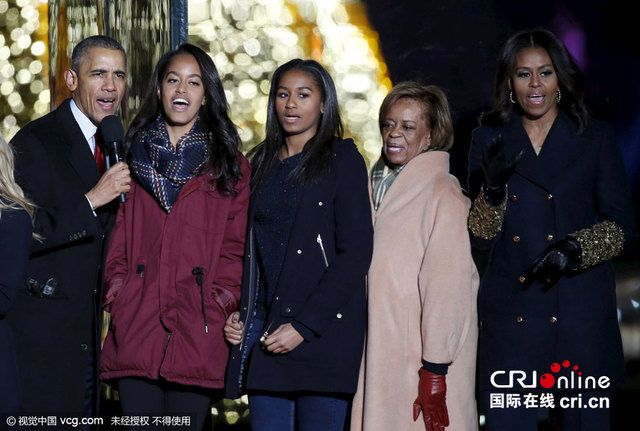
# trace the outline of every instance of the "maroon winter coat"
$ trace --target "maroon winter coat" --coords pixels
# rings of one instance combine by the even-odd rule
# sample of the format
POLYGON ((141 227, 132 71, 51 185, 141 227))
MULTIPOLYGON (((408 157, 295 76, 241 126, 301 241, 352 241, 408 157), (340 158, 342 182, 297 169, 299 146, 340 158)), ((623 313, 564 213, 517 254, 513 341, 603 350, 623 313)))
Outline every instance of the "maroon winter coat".
POLYGON ((140 184, 133 183, 126 203, 121 206, 109 245, 105 271, 105 309, 110 312, 111 318, 101 358, 101 380, 135 376, 209 388, 223 388, 228 351, 223 335, 223 328, 227 315, 237 309, 240 293, 249 193, 250 167, 242 156, 242 179, 236 186, 237 196, 222 196, 210 181, 212 173, 194 177, 184 185, 170 213, 166 214, 152 196, 140 184))

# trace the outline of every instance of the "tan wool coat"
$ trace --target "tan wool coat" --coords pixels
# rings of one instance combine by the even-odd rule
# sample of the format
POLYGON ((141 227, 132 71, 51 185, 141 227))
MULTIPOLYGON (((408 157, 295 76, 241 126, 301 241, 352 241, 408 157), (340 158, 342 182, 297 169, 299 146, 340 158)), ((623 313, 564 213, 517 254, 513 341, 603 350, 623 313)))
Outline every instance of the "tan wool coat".
POLYGON ((410 161, 389 188, 374 218, 374 254, 368 277, 368 333, 358 391, 354 399, 351 429, 370 431, 380 430, 425 431, 422 413, 417 421, 413 421, 413 403, 418 395, 419 371, 423 361, 440 364, 448 364, 446 400, 450 421, 447 431, 473 431, 478 429, 474 394, 477 335, 477 315, 476 300, 479 281, 477 271, 471 255, 467 223, 470 201, 462 194, 458 180, 449 173, 449 154, 443 151, 421 153, 410 161))

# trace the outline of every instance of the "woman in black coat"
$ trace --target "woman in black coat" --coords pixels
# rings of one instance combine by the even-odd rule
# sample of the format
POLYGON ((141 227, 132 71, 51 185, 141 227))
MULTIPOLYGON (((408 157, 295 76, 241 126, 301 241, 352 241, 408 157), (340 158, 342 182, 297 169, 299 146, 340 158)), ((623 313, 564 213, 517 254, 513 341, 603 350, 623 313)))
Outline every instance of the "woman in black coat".
POLYGON ((226 321, 225 334, 232 347, 226 382, 227 397, 236 398, 247 389, 253 430, 343 430, 348 403, 355 391, 364 341, 366 306, 365 279, 372 253, 373 232, 365 163, 351 139, 343 140, 335 87, 327 71, 315 61, 295 59, 281 66, 274 72, 269 98, 266 140, 251 153, 253 173, 241 308, 226 321))
POLYGON ((610 397, 612 389, 623 377, 623 352, 617 320, 614 274, 610 261, 630 248, 636 236, 631 198, 623 163, 610 126, 589 118, 583 102, 582 76, 575 61, 560 40, 546 30, 519 32, 507 41, 501 55, 497 73, 494 108, 481 119, 482 126, 473 131, 469 162, 469 183, 472 196, 476 196, 468 222, 476 248, 491 250, 479 294, 480 333, 479 346, 479 383, 488 430, 518 429, 522 431, 537 430, 538 407, 551 407, 563 430, 605 430, 610 428, 610 397))
MULTIPOLYGON (((0 413, 15 414, 19 412, 21 395, 17 377, 17 361, 12 330, 5 317, 13 302, 18 292, 19 284, 25 270, 31 246, 32 224, 31 220, 34 210, 33 206, 24 196, 22 189, 15 183, 13 172, 14 167, 12 149, 0 134, 0 383, 0 413)), ((0 417, 0 429, 5 424, 5 417, 0 417)))

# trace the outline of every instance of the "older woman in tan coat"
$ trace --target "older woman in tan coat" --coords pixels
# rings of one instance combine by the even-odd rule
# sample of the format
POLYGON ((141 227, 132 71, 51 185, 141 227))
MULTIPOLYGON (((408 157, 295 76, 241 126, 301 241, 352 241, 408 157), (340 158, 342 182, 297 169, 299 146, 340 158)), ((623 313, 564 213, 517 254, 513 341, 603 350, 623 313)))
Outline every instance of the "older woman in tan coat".
POLYGON ((383 154, 371 171, 372 202, 374 209, 374 254, 368 277, 369 300, 368 335, 358 389, 353 406, 351 430, 382 430, 472 431, 478 428, 474 394, 477 329, 476 299, 478 284, 478 275, 472 259, 467 228, 467 218, 470 202, 462 193, 458 181, 449 172, 449 155, 446 151, 453 144, 453 129, 447 99, 439 88, 405 81, 395 86, 384 100, 380 110, 379 120, 383 141, 383 154), (421 412, 424 420, 418 420, 421 412))

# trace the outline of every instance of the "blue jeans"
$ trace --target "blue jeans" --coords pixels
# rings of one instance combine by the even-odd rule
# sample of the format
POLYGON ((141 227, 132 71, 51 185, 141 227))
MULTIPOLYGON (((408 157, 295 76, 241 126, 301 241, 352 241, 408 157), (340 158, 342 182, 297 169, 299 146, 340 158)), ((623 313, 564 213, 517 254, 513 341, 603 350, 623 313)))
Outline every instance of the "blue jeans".
MULTIPOLYGON (((249 392, 249 398, 250 418, 253 431, 343 431, 350 396, 342 398, 315 393, 298 392, 294 393, 278 392, 249 392)), ((247 354, 262 335, 264 322, 258 319, 253 319, 252 324, 247 333, 245 340, 248 345, 247 354)), ((243 356, 243 361, 245 368, 249 358, 243 356)))
POLYGON ((252 431, 343 431, 348 407, 348 399, 344 398, 308 393, 277 393, 258 392, 249 394, 249 403, 252 431))

